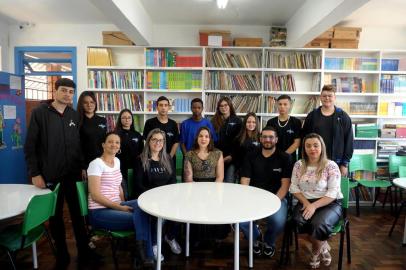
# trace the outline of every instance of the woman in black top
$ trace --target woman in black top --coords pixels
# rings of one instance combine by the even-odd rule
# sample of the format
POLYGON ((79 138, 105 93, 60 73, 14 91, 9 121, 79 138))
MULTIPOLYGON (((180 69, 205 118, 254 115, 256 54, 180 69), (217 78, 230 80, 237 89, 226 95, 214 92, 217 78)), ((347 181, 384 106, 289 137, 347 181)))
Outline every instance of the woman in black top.
POLYGON ((78 112, 80 115, 80 119, 79 123, 80 131, 81 148, 83 153, 84 160, 83 169, 87 170, 89 163, 96 158, 101 156, 102 152, 102 145, 107 129, 106 119, 96 114, 97 109, 97 105, 96 98, 94 93, 90 91, 83 91, 79 97, 77 108, 78 112))
MULTIPOLYGON (((135 175, 134 179, 136 179, 134 185, 136 189, 134 193, 138 195, 146 191, 157 187, 176 183, 176 174, 172 163, 172 159, 166 150, 166 136, 165 132, 157 128, 155 128, 149 132, 146 138, 146 144, 139 158, 137 159, 135 167, 135 175)), ((181 248, 175 239, 173 229, 177 229, 173 223, 168 222, 172 229, 172 233, 169 229, 165 236, 165 240, 169 245, 173 253, 177 254, 181 254, 181 248)), ((157 252, 156 243, 156 233, 152 233, 152 240, 154 256, 157 252)), ((153 226, 153 230, 157 227, 153 226)))
POLYGON ((241 168, 246 155, 249 152, 260 147, 259 137, 260 137, 259 133, 258 124, 258 119, 255 113, 249 111, 244 118, 241 130, 239 135, 234 141, 234 145, 232 154, 232 158, 237 174, 241 168))
POLYGON ((136 162, 137 157, 142 153, 144 147, 142 135, 137 131, 135 130, 133 122, 133 115, 129 109, 123 109, 120 113, 116 125, 116 131, 119 135, 121 139, 121 151, 116 155, 120 160, 121 167, 120 165, 121 172, 123 176, 123 187, 126 198, 128 198, 127 185, 128 173, 128 169, 132 168, 133 169, 136 162))
POLYGON ((212 123, 217 135, 218 140, 215 144, 216 148, 217 148, 223 152, 224 162, 224 182, 235 182, 235 169, 232 163, 232 154, 233 142, 240 132, 242 124, 241 119, 237 117, 232 102, 229 97, 223 97, 218 101, 215 114, 212 119, 212 123))

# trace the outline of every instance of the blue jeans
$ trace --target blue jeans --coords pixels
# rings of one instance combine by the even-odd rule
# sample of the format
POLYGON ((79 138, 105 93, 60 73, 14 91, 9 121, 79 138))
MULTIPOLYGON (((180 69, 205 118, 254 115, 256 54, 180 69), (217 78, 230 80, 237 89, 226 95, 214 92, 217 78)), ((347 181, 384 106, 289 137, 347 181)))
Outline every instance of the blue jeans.
POLYGON ((229 163, 224 165, 224 182, 227 183, 235 183, 235 165, 231 164, 233 163, 229 163))
MULTIPOLYGON (((287 210, 288 210, 286 197, 281 202, 281 207, 277 212, 270 216, 266 217, 267 225, 267 229, 264 238, 265 243, 270 246, 274 246, 277 238, 284 230, 285 225, 287 217, 287 210)), ((241 230, 247 240, 249 236, 249 222, 240 223, 241 230)), ((254 225, 253 228, 253 240, 255 241, 259 236, 260 232, 258 227, 254 225)))
POLYGON ((150 219, 148 214, 144 212, 139 208, 137 200, 132 200, 130 201, 122 202, 121 205, 125 205, 129 206, 133 208, 133 212, 126 212, 113 209, 109 208, 93 209, 89 209, 89 221, 93 228, 98 229, 102 229, 115 231, 120 230, 135 230, 136 239, 145 241, 146 247, 146 253, 147 257, 152 257, 151 230, 150 219))

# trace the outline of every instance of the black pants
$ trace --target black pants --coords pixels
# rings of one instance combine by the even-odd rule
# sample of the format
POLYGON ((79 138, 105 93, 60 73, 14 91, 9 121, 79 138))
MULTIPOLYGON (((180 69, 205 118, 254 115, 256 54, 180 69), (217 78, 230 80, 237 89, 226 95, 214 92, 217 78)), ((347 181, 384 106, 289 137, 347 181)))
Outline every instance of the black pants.
POLYGON ((341 201, 336 200, 323 207, 316 209, 315 214, 308 220, 303 219, 303 211, 301 210, 303 206, 300 202, 296 205, 293 211, 293 219, 298 227, 299 233, 308 233, 312 237, 320 241, 326 241, 330 236, 334 227, 339 221, 342 215, 341 201))
MULTIPOLYGON (((50 228, 51 234, 55 242, 58 255, 65 255, 68 251, 66 243, 66 233, 63 214, 64 199, 66 199, 69 210, 76 241, 76 245, 79 253, 85 253, 88 249, 88 238, 83 218, 80 213, 80 209, 76 186, 76 182, 80 179, 78 175, 73 176, 72 175, 61 178, 60 180, 60 187, 57 200, 55 215, 50 218, 50 228)), ((55 188, 55 186, 50 186, 51 190, 55 188)))

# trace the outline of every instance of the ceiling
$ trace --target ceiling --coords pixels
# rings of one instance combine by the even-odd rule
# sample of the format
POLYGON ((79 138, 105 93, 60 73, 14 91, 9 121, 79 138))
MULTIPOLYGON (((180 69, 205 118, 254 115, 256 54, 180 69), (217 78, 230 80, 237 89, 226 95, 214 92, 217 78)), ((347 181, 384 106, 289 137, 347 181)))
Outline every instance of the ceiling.
MULTIPOLYGON (((304 4, 307 0, 229 0, 226 10, 218 10, 214 0, 137 0, 141 2, 154 24, 178 24, 199 25, 203 24, 234 25, 284 25, 300 7, 304 4)), ((108 24, 112 22, 88 0, 0 0, 0 20, 12 24, 26 22, 37 24, 108 24)), ((406 0, 371 0, 344 20, 342 24, 364 27, 369 26, 406 26, 406 0)))

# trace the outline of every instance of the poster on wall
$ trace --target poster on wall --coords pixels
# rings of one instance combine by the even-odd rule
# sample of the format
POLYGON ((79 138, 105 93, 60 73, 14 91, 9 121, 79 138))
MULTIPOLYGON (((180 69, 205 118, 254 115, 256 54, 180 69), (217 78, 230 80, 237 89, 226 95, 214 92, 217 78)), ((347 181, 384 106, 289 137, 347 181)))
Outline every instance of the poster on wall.
POLYGON ((25 106, 25 100, 22 82, 22 77, 14 75, 4 72, 0 72, 0 173, 0 183, 28 183, 23 148, 25 138, 26 122, 25 115, 26 111, 25 106))

